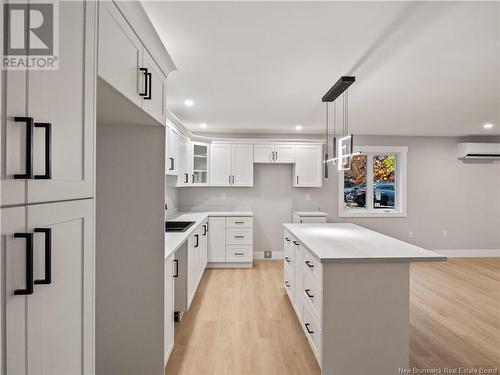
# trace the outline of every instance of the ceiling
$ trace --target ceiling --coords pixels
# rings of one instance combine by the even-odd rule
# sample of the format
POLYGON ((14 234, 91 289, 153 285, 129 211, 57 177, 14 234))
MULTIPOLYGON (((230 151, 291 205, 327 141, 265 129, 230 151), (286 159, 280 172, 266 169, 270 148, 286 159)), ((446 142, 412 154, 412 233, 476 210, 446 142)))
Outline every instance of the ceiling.
MULTIPOLYGON (((496 2, 175 2, 144 1, 143 5, 178 68, 168 79, 167 104, 171 111, 192 131, 262 133, 293 133, 297 124, 302 124, 302 133, 321 133, 325 126, 325 105, 320 98, 342 75, 355 75, 356 81, 349 90, 349 121, 351 133, 359 134, 457 136, 479 134, 500 134, 500 3, 496 2), (495 125, 493 129, 484 130, 482 125, 489 122, 495 125), (183 103, 187 99, 194 100, 194 106, 188 107, 183 103), (208 124, 206 129, 200 129, 200 123, 208 124)), ((337 124, 341 123, 342 100, 337 100, 337 124)))

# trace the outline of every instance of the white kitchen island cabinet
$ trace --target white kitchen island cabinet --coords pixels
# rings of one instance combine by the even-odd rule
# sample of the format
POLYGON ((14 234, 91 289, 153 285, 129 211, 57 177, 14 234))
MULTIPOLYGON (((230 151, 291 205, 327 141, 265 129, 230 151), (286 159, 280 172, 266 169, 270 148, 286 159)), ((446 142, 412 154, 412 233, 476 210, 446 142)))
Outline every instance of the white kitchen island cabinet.
POLYGON ((285 224, 284 243, 284 289, 289 297, 323 374, 334 375, 385 375, 398 374, 400 368, 407 368, 409 364, 409 288, 410 262, 429 261, 443 261, 447 258, 437 254, 353 224, 285 224))

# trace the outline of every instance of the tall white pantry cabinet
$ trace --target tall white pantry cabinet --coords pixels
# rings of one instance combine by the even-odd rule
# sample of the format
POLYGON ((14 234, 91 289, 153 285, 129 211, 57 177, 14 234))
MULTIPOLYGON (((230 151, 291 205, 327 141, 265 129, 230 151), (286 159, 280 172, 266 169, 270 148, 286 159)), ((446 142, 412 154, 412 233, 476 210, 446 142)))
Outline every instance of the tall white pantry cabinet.
POLYGON ((1 206, 0 210, 1 222, 0 284, 1 294, 0 324, 1 341, 0 372, 7 374, 89 374, 95 373, 94 358, 94 181, 95 134, 96 28, 97 3, 93 1, 59 2, 59 71, 1 71, 1 206))

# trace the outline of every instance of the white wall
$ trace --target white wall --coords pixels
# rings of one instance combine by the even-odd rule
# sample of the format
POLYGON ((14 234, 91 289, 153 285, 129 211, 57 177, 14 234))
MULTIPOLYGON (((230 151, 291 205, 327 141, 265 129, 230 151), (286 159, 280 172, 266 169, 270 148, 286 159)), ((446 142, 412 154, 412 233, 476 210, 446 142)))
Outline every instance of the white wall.
POLYGON ((211 208, 218 206, 251 207, 255 214, 254 251, 270 250, 277 251, 281 250, 282 223, 291 221, 291 212, 293 207, 319 208, 327 212, 331 222, 350 221, 429 249, 500 249, 500 164, 464 164, 456 158, 456 146, 460 139, 452 137, 399 137, 359 136, 354 139, 357 145, 389 145, 408 146, 408 218, 357 218, 341 219, 337 216, 338 185, 336 173, 332 173, 329 181, 324 183, 323 188, 292 188, 291 165, 254 165, 254 188, 184 188, 177 191, 179 207, 211 208), (414 239, 408 239, 409 230, 414 231, 414 239), (311 201, 305 201, 306 193, 310 193, 311 201), (447 237, 443 239, 442 230, 447 230, 447 237), (225 193, 226 199, 221 199, 221 193, 225 193))

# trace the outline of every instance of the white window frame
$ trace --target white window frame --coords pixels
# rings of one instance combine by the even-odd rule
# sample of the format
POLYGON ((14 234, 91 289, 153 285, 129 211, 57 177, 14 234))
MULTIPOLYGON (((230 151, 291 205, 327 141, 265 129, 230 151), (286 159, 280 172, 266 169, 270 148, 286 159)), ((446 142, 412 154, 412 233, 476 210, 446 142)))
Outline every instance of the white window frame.
POLYGON ((348 208, 344 206, 344 171, 339 171, 338 180, 338 217, 407 217, 407 157, 408 147, 404 146, 354 146, 353 150, 355 153, 359 152, 364 155, 367 155, 367 166, 366 208, 348 208), (368 199, 368 197, 373 197, 373 155, 397 155, 396 174, 395 199, 395 209, 376 209, 372 207, 373 203, 373 199, 368 199))

